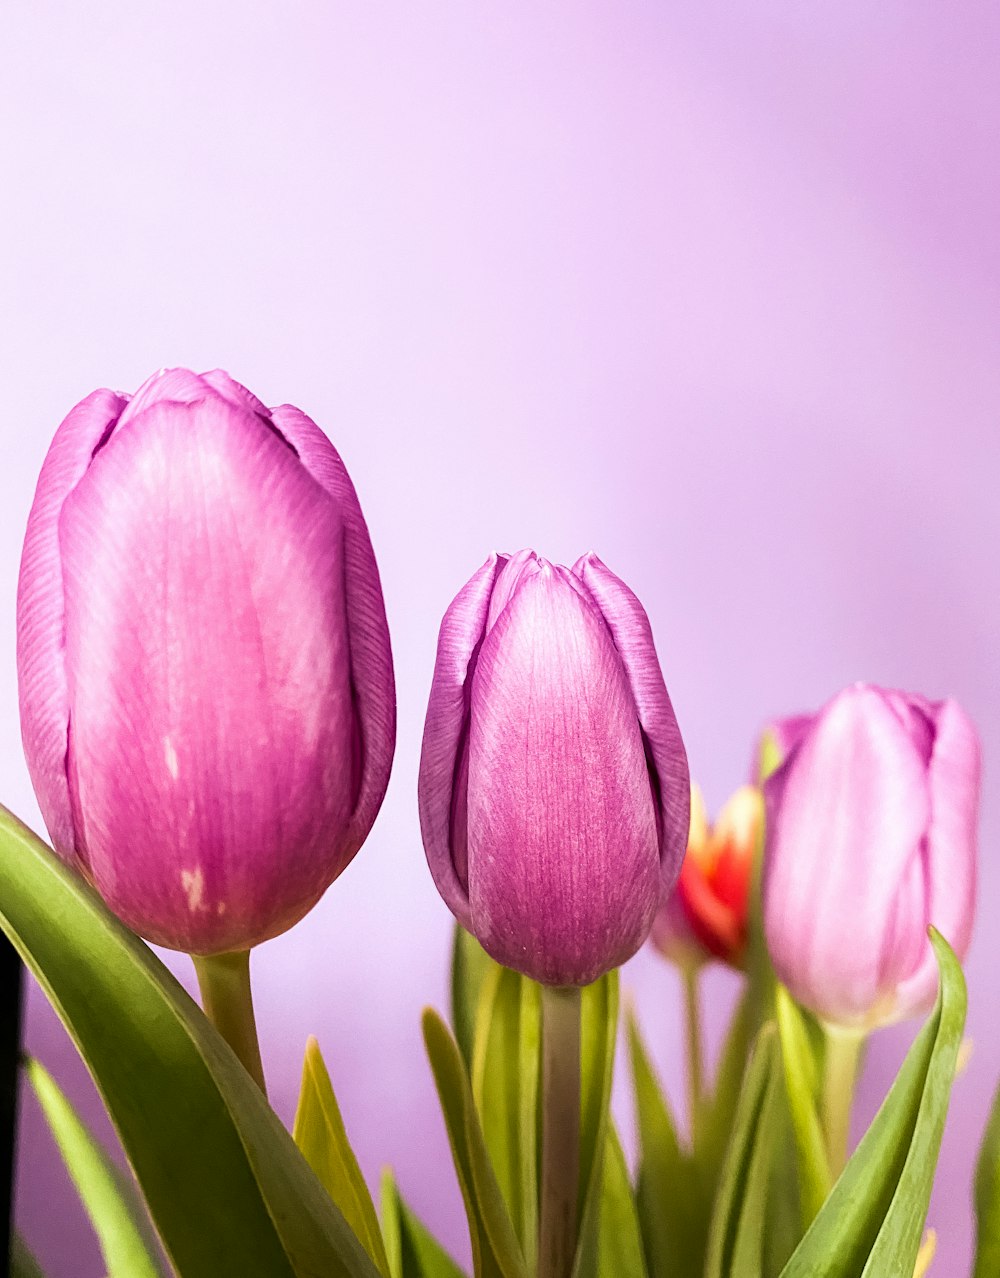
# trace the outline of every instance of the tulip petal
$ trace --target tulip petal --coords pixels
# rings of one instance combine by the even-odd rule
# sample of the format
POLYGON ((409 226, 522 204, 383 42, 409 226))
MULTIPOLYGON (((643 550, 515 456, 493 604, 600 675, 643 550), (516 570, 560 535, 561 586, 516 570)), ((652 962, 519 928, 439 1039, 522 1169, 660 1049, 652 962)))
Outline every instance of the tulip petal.
POLYGON ((126 923, 153 941, 200 954, 239 949, 278 934, 304 914, 348 861, 353 847, 343 839, 359 783, 351 764, 355 717, 348 680, 342 532, 338 505, 260 419, 212 394, 193 407, 160 400, 117 430, 63 507, 59 530, 66 595, 66 661, 70 710, 69 772, 79 844, 97 888, 126 923))
POLYGON ((200 375, 185 368, 165 368, 157 371, 144 382, 130 399, 118 423, 119 430, 156 403, 169 402, 180 404, 193 404, 215 394, 234 407, 248 410, 265 419, 270 417, 268 410, 252 393, 221 370, 216 370, 200 375))
POLYGON ((379 573, 367 526, 353 484, 337 451, 316 424, 298 409, 285 404, 270 411, 274 425, 297 452, 305 469, 333 498, 341 512, 344 531, 344 565, 352 692, 356 703, 362 753, 360 785, 351 821, 348 853, 352 857, 366 839, 384 799, 391 770, 396 734, 396 700, 391 646, 379 573))
POLYGON ((658 660, 648 618, 638 597, 592 553, 581 558, 572 569, 591 593, 609 627, 629 680, 643 733, 657 781, 658 820, 661 868, 665 892, 669 892, 676 881, 684 856, 689 826, 690 780, 686 752, 658 660))
POLYGON ((17 609, 17 657, 22 732, 27 763, 45 823, 57 851, 66 861, 75 861, 75 842, 66 773, 68 704, 64 658, 65 612, 58 535, 58 516, 66 498, 83 477, 100 442, 125 409, 127 399, 107 389, 95 391, 72 410, 57 431, 44 462, 28 522, 20 569, 17 609))
MULTIPOLYGON (((964 959, 970 944, 975 911, 979 796, 981 780, 981 754, 978 734, 970 719, 955 701, 949 700, 929 707, 935 730, 929 765, 930 810, 924 878, 930 893, 926 907, 926 923, 935 927, 946 939, 960 960, 964 959)), ((929 942, 923 937, 921 966, 899 988, 900 1016, 922 1011, 933 1002, 938 984, 937 968, 929 942)))
POLYGON ((445 902, 466 929, 472 931, 468 900, 465 795, 468 784, 468 729, 471 668, 485 632, 495 582, 509 560, 494 553, 462 589, 444 614, 439 635, 437 655, 424 731, 419 773, 418 798, 422 837, 431 874, 445 902), (462 828, 455 831, 453 815, 461 815, 462 828), (461 847, 455 847, 457 833, 461 847))
MULTIPOLYGON (((647 937, 659 898, 660 882, 656 813, 633 696, 626 670, 599 610, 544 563, 538 573, 524 580, 483 641, 472 682, 468 804, 469 898, 475 935, 497 960, 549 984, 586 984, 631 956, 647 937)), ((687 834, 687 800, 682 811, 687 834)))
POLYGON ((828 1019, 845 1024, 862 1024, 895 990, 913 956, 907 939, 913 920, 898 919, 887 940, 887 922, 901 909, 921 906, 907 889, 931 814, 922 760, 899 716, 878 690, 859 684, 836 696, 817 717, 811 730, 765 786, 768 814, 764 885, 765 925, 769 947, 778 975, 799 999, 828 1019))
POLYGON ((541 572, 542 562, 532 549, 523 549, 509 556, 501 556, 502 562, 496 576, 491 593, 484 633, 488 632, 496 623, 500 615, 510 602, 522 580, 541 572))

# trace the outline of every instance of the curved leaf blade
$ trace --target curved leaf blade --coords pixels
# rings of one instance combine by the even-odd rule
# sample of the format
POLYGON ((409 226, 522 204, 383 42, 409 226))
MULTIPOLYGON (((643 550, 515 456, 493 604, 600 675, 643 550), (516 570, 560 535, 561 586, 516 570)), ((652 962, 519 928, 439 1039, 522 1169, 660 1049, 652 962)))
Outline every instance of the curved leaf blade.
POLYGON ((388 1278, 388 1264, 377 1215, 369 1191, 350 1143, 329 1074, 316 1039, 310 1035, 305 1052, 300 1093, 293 1128, 295 1142, 381 1274, 388 1278))
POLYGON ((636 1121, 640 1151, 636 1193, 637 1209, 647 1267, 651 1275, 703 1273, 708 1221, 701 1200, 696 1170, 691 1160, 682 1150, 669 1104, 657 1079, 633 1011, 630 1007, 626 1019, 626 1031, 632 1072, 636 1121))
POLYGON ((427 1008, 423 1017, 424 1039, 440 1100, 469 1224, 476 1278, 526 1278, 527 1272, 514 1229, 491 1163, 476 1111, 470 1083, 459 1047, 445 1024, 433 1009, 427 1008))
POLYGON ((818 1086, 818 1067, 801 1014, 786 988, 779 984, 776 988, 776 1010, 785 1088, 798 1157, 802 1228, 806 1229, 821 1209, 832 1183, 822 1128, 815 1100, 818 1086))
POLYGON ((482 984, 473 1055, 472 1086, 486 1145, 525 1257, 534 1257, 537 1249, 538 1201, 537 1169, 538 1107, 541 1043, 541 1003, 539 987, 532 981, 498 965, 482 984))
POLYGON ((624 1154, 613 1124, 609 1124, 607 1130, 597 1252, 597 1274, 602 1275, 613 1275, 617 1278, 648 1278, 638 1215, 624 1154))
POLYGON ((602 1177, 607 1136, 610 1125, 609 1109, 618 1023, 619 983, 618 971, 614 970, 581 990, 581 1085, 580 1174, 578 1213, 580 1227, 572 1278, 596 1278, 597 1246, 600 1223, 602 1177))
POLYGON ((254 1272, 276 1278, 378 1278, 376 1270, 252 1080, 188 995, 151 951, 109 912, 97 895, 12 815, 0 808, 0 923, 72 1036, 105 1101, 171 1262, 185 1278, 243 1278, 254 1272))
POLYGON ((731 1134, 749 1057, 758 1026, 754 1022, 756 1006, 748 985, 743 991, 734 1009, 720 1055, 714 1087, 710 1098, 706 1100, 695 1155, 708 1186, 715 1187, 731 1134))
POLYGON ((391 1171, 385 1170, 382 1180, 382 1219, 390 1265, 391 1278, 465 1278, 464 1273, 418 1219, 403 1200, 391 1171))
POLYGON ((161 1271, 147 1243, 148 1224, 134 1194, 101 1146, 88 1130, 59 1086, 38 1060, 30 1058, 24 1062, 24 1069, 89 1219, 96 1233, 109 1278, 161 1278, 161 1271))
POLYGON ((467 1067, 472 1069, 476 1025, 485 982, 502 968, 486 953, 476 938, 455 922, 452 953, 450 993, 450 1009, 452 1028, 467 1067))
POLYGON ((974 1198, 977 1226, 975 1262, 973 1278, 992 1278, 1000 1272, 1000 1085, 998 1087, 984 1134, 976 1169, 974 1198))
POLYGON ((760 1278, 762 1267, 767 1192, 776 1131, 777 1093, 776 1033, 773 1025, 768 1023, 760 1033, 747 1072, 745 1085, 736 1114, 733 1138, 725 1158, 710 1228, 705 1272, 707 1278, 760 1278))
POLYGON ((930 935, 942 977, 936 1006, 910 1049, 885 1101, 820 1211, 783 1270, 780 1278, 911 1278, 915 1267, 965 1019, 966 989, 960 965, 946 942, 931 928, 930 935))
POLYGON ((928 1065, 913 1134, 902 1173, 895 1190, 890 1207, 863 1272, 863 1278, 912 1278, 918 1259, 948 1107, 964 1030, 966 1007, 965 982, 959 962, 943 938, 933 931, 931 937, 941 971, 942 991, 938 1031, 928 1065))

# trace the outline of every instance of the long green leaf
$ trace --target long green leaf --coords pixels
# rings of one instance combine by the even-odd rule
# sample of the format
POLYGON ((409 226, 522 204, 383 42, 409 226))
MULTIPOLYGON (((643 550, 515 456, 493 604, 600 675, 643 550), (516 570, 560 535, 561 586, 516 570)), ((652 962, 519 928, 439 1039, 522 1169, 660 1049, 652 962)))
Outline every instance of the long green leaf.
POLYGON ((911 1048, 886 1099, 815 1220, 783 1270, 781 1278, 911 1278, 918 1253, 965 1018, 966 992, 960 965, 946 942, 932 928, 930 933, 941 976, 937 1004, 911 1048))
POLYGON ((776 1065, 772 1063, 747 1173, 747 1178, 735 1236, 730 1272, 733 1278, 750 1278, 767 1273, 765 1235, 768 1224, 768 1202, 771 1171, 781 1129, 779 1114, 779 1075, 776 1065))
POLYGON ((376 1278, 378 1273, 252 1080, 186 993, 149 949, 113 917, 96 895, 20 822, 0 809, 0 923, 71 1034, 105 1101, 173 1265, 184 1278, 239 1278, 265 1273, 271 1278, 376 1278))
POLYGON ((382 1222, 392 1278, 465 1278, 464 1273, 417 1218, 403 1200, 391 1171, 385 1170, 382 1180, 382 1222))
POLYGON ((625 1021, 630 1055, 640 1153, 637 1183, 637 1207, 647 1268, 652 1278, 671 1278, 675 1275, 699 1275, 703 1272, 708 1220, 702 1203, 696 1167, 682 1150, 669 1104, 658 1082, 633 1012, 630 1007, 625 1021))
POLYGON ((597 1252, 597 1274, 620 1278, 648 1278, 637 1209, 622 1148, 613 1124, 609 1123, 607 1128, 597 1252))
POLYGON ((1000 1272, 1000 1086, 998 1086, 983 1139, 976 1170, 975 1185, 975 1205, 977 1224, 976 1254, 973 1278, 995 1278, 1000 1272))
POLYGON ((525 1278, 527 1273, 515 1232, 489 1157, 476 1111, 470 1083, 460 1049, 445 1024, 433 1009, 426 1009, 423 1018, 424 1039, 444 1115, 456 1171, 468 1218, 476 1278, 525 1278))
POLYGON ((293 1129, 295 1142, 379 1271, 388 1278, 388 1265, 377 1215, 367 1186, 350 1143, 330 1078, 317 1041, 314 1037, 309 1037, 305 1053, 300 1093, 293 1129))
POLYGON ((500 966, 484 950, 477 940, 456 922, 454 929, 451 971, 451 1021, 454 1034, 468 1068, 472 1068, 476 1024, 485 981, 500 970, 500 966))
POLYGON ((472 1074, 473 1091, 484 1134, 485 1142, 525 1257, 534 1257, 537 1247, 538 1190, 537 1183, 537 1144, 541 1027, 540 988, 532 981, 498 965, 482 984, 474 1047, 472 1074))
POLYGON ((773 1148, 777 1065, 774 1027, 769 1024, 761 1031, 748 1068, 743 1094, 736 1115, 733 1137, 724 1164, 710 1229, 705 1273, 707 1278, 758 1278, 761 1273, 766 1190, 770 1172, 770 1159, 773 1148))
POLYGON ((721 1053, 712 1094, 705 1104, 699 1139, 694 1152, 706 1190, 713 1193, 731 1135, 751 1047, 759 1026, 755 1025, 755 1005, 750 989, 746 986, 734 1009, 721 1053))
POLYGON ((92 1136, 59 1086, 37 1059, 25 1060, 24 1069, 98 1239, 109 1278, 159 1278, 161 1270, 149 1245, 149 1227, 143 1210, 134 1193, 97 1140, 92 1136))
POLYGON ((798 1158, 802 1228, 806 1229, 821 1209, 832 1183, 823 1134, 815 1099, 818 1087, 818 1067, 801 1014, 785 987, 779 984, 776 993, 776 1008, 785 1086, 798 1158))
POLYGON ((580 1135, 579 1236, 572 1278, 597 1278, 596 1266, 601 1205, 602 1177, 607 1134, 610 1124, 609 1110, 618 1021, 619 981, 618 973, 615 969, 581 991, 581 1117, 580 1135))
POLYGON ((966 993, 964 977, 958 960, 942 937, 933 931, 931 937, 940 967, 944 1000, 940 1009, 938 1035, 929 1061, 915 1125, 904 1167, 887 1214, 863 1272, 863 1278, 911 1278, 919 1254, 948 1107, 966 1017, 966 993))
MULTIPOLYGON (((787 1093, 783 1085, 777 1086, 772 1120, 775 1132, 774 1148, 767 1192, 764 1240, 764 1272, 768 1275, 779 1275, 804 1234, 798 1158, 787 1093)), ((780 1084, 780 1072, 776 1063, 776 1072, 780 1084)))

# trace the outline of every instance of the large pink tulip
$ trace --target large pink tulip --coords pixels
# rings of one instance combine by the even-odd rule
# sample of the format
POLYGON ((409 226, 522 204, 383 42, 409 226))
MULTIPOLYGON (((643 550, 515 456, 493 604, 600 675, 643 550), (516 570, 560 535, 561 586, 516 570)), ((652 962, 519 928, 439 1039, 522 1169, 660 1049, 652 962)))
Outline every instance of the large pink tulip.
POLYGON ((314 423, 292 406, 268 409, 221 371, 198 376, 181 368, 156 374, 131 398, 101 389, 82 401, 61 424, 44 462, 28 524, 18 594, 18 663, 23 737, 30 772, 54 847, 89 879, 126 923, 152 941, 198 955, 243 950, 287 929, 310 908, 361 847, 383 799, 394 747, 395 709, 391 655, 377 568, 357 497, 338 454, 314 423))
POLYGON ((955 701, 931 702, 922 697, 860 684, 844 690, 806 724, 800 718, 784 736, 789 747, 784 763, 764 785, 767 806, 764 905, 766 938, 777 973, 797 999, 831 1024, 864 1029, 922 1013, 934 999, 938 977, 926 929, 933 924, 962 958, 967 951, 974 918, 980 754, 976 730, 955 701))
POLYGON ((585 985, 634 954, 649 933, 661 894, 673 888, 683 857, 688 827, 690 787, 685 751, 658 663, 647 617, 633 593, 593 555, 584 556, 570 571, 523 551, 513 556, 492 556, 455 598, 442 623, 423 744, 419 788, 421 825, 428 861, 438 889, 457 918, 497 960, 549 985, 585 985))

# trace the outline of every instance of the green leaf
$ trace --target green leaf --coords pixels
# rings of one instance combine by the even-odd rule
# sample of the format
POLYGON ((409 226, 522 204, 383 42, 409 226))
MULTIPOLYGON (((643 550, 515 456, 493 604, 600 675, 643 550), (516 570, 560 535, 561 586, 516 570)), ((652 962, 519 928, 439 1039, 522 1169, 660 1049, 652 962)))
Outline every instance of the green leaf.
POLYGON ((929 931, 942 978, 935 1008, 910 1050, 889 1094, 814 1222, 782 1272, 782 1278, 911 1278, 917 1259, 965 1017, 966 993, 961 967, 948 945, 933 928, 929 931))
POLYGON ((572 1278, 596 1278, 597 1245, 601 1203, 601 1186, 607 1131, 610 1125, 609 1109, 618 1020, 619 984, 618 971, 614 970, 581 990, 581 1087, 580 1176, 578 1208, 579 1237, 572 1278))
POLYGON ((776 1093, 772 1118, 775 1130, 774 1147, 767 1197, 764 1239, 764 1274, 778 1276, 803 1235, 804 1229, 797 1153, 788 1098, 777 1062, 775 1068, 777 1078, 776 1093))
POLYGON ((816 1102, 819 1084, 819 1069, 803 1016, 785 987, 779 984, 776 993, 776 1010, 785 1085, 798 1159, 802 1228, 806 1229, 818 1213, 829 1192, 832 1182, 823 1133, 816 1102))
POLYGON ((984 1135, 977 1165, 975 1180, 975 1207, 977 1222, 977 1237, 975 1263, 973 1278, 993 1278, 1000 1273, 1000 1087, 998 1087, 984 1135))
POLYGON ((609 1123, 607 1129, 597 1251, 597 1274, 625 1278, 648 1278, 637 1209, 622 1148, 613 1124, 609 1123))
POLYGON ((382 1180, 382 1220, 390 1266, 391 1278, 465 1278, 464 1273, 417 1218, 403 1200, 390 1170, 385 1170, 382 1180))
POLYGON ((453 1030, 467 1067, 472 1069, 476 1024, 484 985, 490 976, 500 970, 500 966, 484 950, 477 940, 456 922, 454 930, 451 975, 451 1018, 453 1030))
POLYGON ((19 1232, 15 1231, 11 1243, 10 1268, 10 1278, 45 1278, 43 1271, 19 1232))
POLYGON ((305 1052, 301 1088, 293 1129, 295 1142, 379 1271, 388 1278, 388 1265, 377 1215, 368 1188, 349 1142, 335 1093, 317 1041, 310 1036, 305 1052))
POLYGON ((721 1053, 713 1092, 705 1104, 698 1143, 694 1153, 702 1173, 703 1183, 714 1192, 732 1130, 751 1047, 757 1030, 754 1003, 748 986, 736 1004, 721 1053))
POLYGON ((774 1026, 769 1024, 760 1033, 747 1072, 745 1085, 736 1116, 733 1137, 724 1164, 710 1228, 705 1278, 758 1278, 763 1272, 763 1253, 767 1194, 777 1129, 778 1077, 774 1026))
POLYGON ((534 1257, 537 1249, 538 1205, 537 1164, 538 1103, 541 1039, 541 1002, 538 984, 497 964, 482 985, 473 1056, 472 1085, 486 1145, 525 1257, 534 1257))
POLYGON ((657 1278, 661 1275, 697 1275, 703 1272, 708 1220, 702 1201, 696 1170, 692 1161, 682 1150, 669 1104, 657 1080, 631 1007, 625 1020, 631 1064, 640 1155, 637 1182, 637 1208, 648 1272, 657 1278))
POLYGON ((0 808, 0 922, 75 1041, 105 1101, 167 1253, 182 1278, 240 1278, 259 1273, 272 1278, 378 1278, 376 1270, 261 1093, 231 1051, 162 963, 109 912, 97 896, 25 827, 0 808))
POLYGON ((90 1133, 65 1095, 39 1061, 29 1058, 24 1061, 24 1069, 98 1239, 109 1278, 159 1278, 161 1271, 149 1244, 149 1226, 142 1207, 128 1183, 102 1147, 90 1133))
POLYGON ((426 1009, 423 1018, 424 1039, 440 1100, 469 1224, 476 1278, 526 1278, 527 1271, 512 1223, 492 1166, 476 1111, 470 1083, 458 1045, 445 1024, 433 1009, 426 1009))

